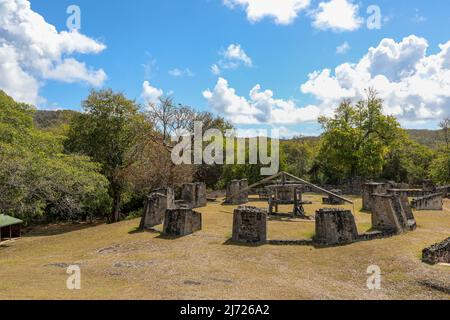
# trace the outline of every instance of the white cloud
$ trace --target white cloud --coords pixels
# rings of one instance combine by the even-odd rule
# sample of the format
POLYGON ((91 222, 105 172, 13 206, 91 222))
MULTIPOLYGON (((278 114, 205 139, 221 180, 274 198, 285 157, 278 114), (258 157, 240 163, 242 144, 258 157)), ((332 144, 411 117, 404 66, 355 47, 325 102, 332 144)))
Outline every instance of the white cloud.
POLYGON ((326 114, 330 114, 343 98, 362 99, 365 95, 365 90, 370 87, 376 88, 384 102, 384 112, 398 117, 402 123, 417 121, 429 121, 438 119, 450 113, 450 41, 440 46, 440 52, 433 55, 427 55, 428 44, 426 39, 412 35, 397 43, 392 39, 383 39, 376 48, 370 48, 367 53, 356 63, 345 63, 336 67, 334 73, 329 69, 314 72, 309 75, 309 80, 301 86, 301 91, 306 94, 312 94, 318 101, 318 107, 326 114))
POLYGON ((148 103, 157 103, 160 97, 164 94, 163 90, 152 86, 149 82, 150 81, 144 81, 143 84, 142 89, 142 93, 141 95, 144 100, 148 103))
POLYGON ((336 49, 336 53, 339 54, 346 54, 351 48, 351 47, 348 42, 344 42, 344 43, 337 47, 336 49))
POLYGON ((176 68, 168 71, 169 75, 173 76, 174 77, 194 77, 195 75, 189 68, 183 69, 176 68))
POLYGON ((64 31, 58 32, 54 26, 46 22, 42 16, 32 10, 29 0, 0 0, 0 57, 0 68, 1 72, 0 83, 0 88, 19 101, 35 104, 42 102, 43 98, 39 97, 39 90, 43 80, 52 79, 68 82, 85 82, 91 85, 100 85, 106 80, 106 75, 103 70, 92 70, 83 63, 71 58, 70 55, 78 53, 83 54, 98 53, 106 49, 105 45, 75 31, 71 32, 64 31))
POLYGON ((211 72, 215 75, 220 75, 222 72, 222 70, 227 70, 231 69, 233 70, 238 68, 242 65, 249 67, 253 67, 253 62, 246 52, 242 48, 240 44, 230 44, 227 49, 220 52, 221 59, 216 63, 211 66, 211 72))
POLYGON ((237 95, 235 89, 229 87, 228 81, 220 77, 215 87, 212 91, 208 90, 204 91, 203 95, 211 108, 222 115, 235 124, 296 124, 304 122, 317 120, 320 111, 318 107, 314 106, 309 106, 302 108, 297 107, 294 101, 290 100, 274 99, 272 90, 268 90, 262 91, 260 85, 255 85, 249 94, 249 99, 237 95))
POLYGON ((331 0, 327 2, 321 2, 313 14, 313 26, 318 29, 323 30, 332 30, 337 32, 346 31, 353 31, 359 29, 363 22, 363 19, 358 15, 359 9, 359 5, 353 4, 352 0, 331 0))
POLYGON ((245 8, 248 20, 253 23, 261 20, 267 17, 270 17, 274 19, 275 23, 285 25, 292 23, 297 17, 298 13, 306 9, 310 5, 310 0, 224 0, 225 5, 231 8, 238 6, 245 8))

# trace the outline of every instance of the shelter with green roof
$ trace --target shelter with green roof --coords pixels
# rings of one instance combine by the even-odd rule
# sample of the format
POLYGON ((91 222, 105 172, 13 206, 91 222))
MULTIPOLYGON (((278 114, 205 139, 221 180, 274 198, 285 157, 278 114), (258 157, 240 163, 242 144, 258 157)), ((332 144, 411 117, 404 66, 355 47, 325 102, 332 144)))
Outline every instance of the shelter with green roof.
POLYGON ((0 215, 0 243, 3 239, 7 239, 18 238, 21 236, 21 226, 23 223, 23 221, 19 219, 7 215, 1 214, 0 215))

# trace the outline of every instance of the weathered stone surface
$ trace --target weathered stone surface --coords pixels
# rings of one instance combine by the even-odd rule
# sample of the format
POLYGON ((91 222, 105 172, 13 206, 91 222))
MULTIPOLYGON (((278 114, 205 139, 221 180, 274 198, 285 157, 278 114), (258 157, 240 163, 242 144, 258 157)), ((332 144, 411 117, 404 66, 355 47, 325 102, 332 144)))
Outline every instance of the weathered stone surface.
POLYGON ((400 196, 393 194, 373 194, 372 213, 372 227, 377 230, 400 233, 416 229, 416 223, 414 219, 408 219, 405 209, 407 205, 402 201, 400 196))
POLYGON ((226 201, 225 202, 226 204, 239 205, 244 204, 248 202, 248 192, 243 193, 239 191, 246 189, 248 186, 248 182, 247 178, 242 180, 233 180, 228 184, 227 189, 226 201))
MULTIPOLYGON (((331 195, 329 195, 329 196, 325 198, 324 196, 323 200, 323 204, 330 205, 342 205, 346 203, 341 199, 335 197, 331 195)), ((329 190, 336 195, 342 195, 342 190, 338 189, 329 190)))
POLYGON ((403 212, 408 222, 408 228, 411 230, 415 230, 417 227, 416 221, 413 212, 412 208, 409 202, 408 194, 407 190, 394 189, 390 189, 389 188, 388 193, 389 194, 399 197, 401 209, 403 212))
POLYGON ((144 213, 140 225, 141 230, 145 229, 149 229, 155 226, 162 224, 164 219, 166 209, 171 209, 175 207, 174 196, 174 191, 170 188, 165 189, 161 189, 157 190, 146 198, 144 209, 144 213))
POLYGON ((450 263, 450 238, 449 238, 444 241, 438 244, 436 244, 430 247, 423 250, 423 256, 422 258, 423 262, 431 264, 444 263, 450 263))
POLYGON ((351 210, 333 209, 321 209, 316 212, 316 229, 315 242, 322 245, 335 245, 348 244, 358 240, 358 234, 355 220, 351 210))
POLYGON ((433 182, 432 180, 424 180, 423 183, 423 191, 428 192, 435 193, 436 191, 436 186, 433 182))
POLYGON ((234 210, 233 231, 232 240, 236 242, 252 243, 257 244, 261 244, 266 243, 267 239, 267 213, 264 211, 255 207, 246 206, 242 206, 234 210))
POLYGON ((168 209, 165 214, 163 233, 166 236, 174 236, 176 237, 189 235, 193 233, 202 229, 202 218, 201 214, 191 209, 168 209))
POLYGON ((373 200, 372 195, 375 194, 385 194, 387 190, 387 185, 383 183, 368 183, 363 185, 363 210, 371 211, 372 207, 372 202, 373 200))
POLYGON ((433 194, 426 196, 414 199, 413 199, 412 203, 412 207, 416 209, 417 210, 438 210, 442 211, 443 209, 443 195, 440 193, 436 194, 433 194))
POLYGON ((196 208, 205 207, 207 204, 206 187, 206 183, 191 183, 187 184, 184 184, 182 188, 182 200, 192 208, 196 208))

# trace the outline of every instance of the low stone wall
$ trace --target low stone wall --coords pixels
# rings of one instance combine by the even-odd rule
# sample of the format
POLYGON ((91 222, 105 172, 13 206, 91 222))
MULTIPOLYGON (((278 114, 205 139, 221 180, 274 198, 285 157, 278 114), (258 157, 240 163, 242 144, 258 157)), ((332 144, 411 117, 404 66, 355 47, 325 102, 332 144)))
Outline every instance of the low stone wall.
POLYGON ((334 209, 321 209, 316 212, 316 228, 315 243, 322 245, 339 245, 352 243, 358 240, 358 234, 354 216, 350 210, 334 209))
MULTIPOLYGON (((330 195, 327 197, 322 198, 323 205, 324 204, 329 205, 344 205, 345 203, 346 202, 341 199, 337 198, 331 195, 330 195)), ((329 191, 335 194, 342 196, 342 190, 338 189, 334 189, 332 190, 329 191)))
POLYGON ((207 206, 206 185, 205 183, 190 183, 182 185, 182 191, 181 196, 182 200, 192 208, 198 208, 207 206))
POLYGON ((202 218, 201 214, 191 209, 168 209, 165 213, 163 235, 168 236, 173 236, 177 237, 189 235, 193 233, 202 229, 202 218))
POLYGON ((160 189, 148 196, 145 202, 144 208, 144 212, 140 224, 140 228, 141 230, 154 228, 152 227, 162 224, 164 219, 165 213, 166 210, 175 208, 174 193, 173 189, 169 188, 165 189, 160 189))
POLYGON ((384 183, 368 183, 363 185, 363 210, 367 210, 368 211, 372 210, 373 195, 376 194, 385 194, 387 191, 388 185, 384 183))
POLYGON ((228 184, 227 189, 226 199, 225 203, 227 204, 234 205, 239 205, 243 204, 248 203, 248 192, 242 193, 240 193, 240 191, 246 189, 248 186, 248 182, 247 178, 242 180, 233 180, 228 184), (232 196, 236 194, 238 195, 234 196, 232 196))
POLYGON ((233 229, 232 241, 239 242, 255 244, 262 244, 266 243, 267 239, 267 213, 264 211, 255 207, 246 206, 242 206, 234 210, 233 229))
POLYGON ((407 214, 409 203, 402 201, 400 196, 393 194, 375 194, 371 197, 373 198, 372 209, 372 227, 377 230, 390 232, 401 233, 412 230, 416 228, 416 223, 412 214, 412 212, 407 214))
POLYGON ((440 193, 436 193, 438 194, 433 194, 426 196, 418 198, 412 200, 412 207, 416 209, 417 210, 437 210, 442 211, 443 209, 443 195, 440 193))
POLYGON ((423 250, 423 254, 422 261, 426 263, 432 264, 443 263, 450 263, 450 238, 449 238, 444 241, 438 244, 436 244, 430 247, 423 250))

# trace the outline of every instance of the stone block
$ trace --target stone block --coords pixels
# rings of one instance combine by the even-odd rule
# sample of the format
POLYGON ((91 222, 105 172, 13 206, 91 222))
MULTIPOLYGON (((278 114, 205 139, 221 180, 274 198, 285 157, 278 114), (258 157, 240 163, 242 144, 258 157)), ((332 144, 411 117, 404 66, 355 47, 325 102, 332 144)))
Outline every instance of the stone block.
POLYGON ((339 245, 348 244, 358 240, 358 235, 356 223, 353 215, 350 210, 334 209, 321 209, 316 212, 316 228, 315 243, 322 245, 339 245))
POLYGON ((198 208, 207 206, 206 185, 205 183, 190 183, 182 185, 182 192, 181 197, 184 202, 192 208, 198 208))
POLYGON ((438 244, 436 244, 430 247, 423 250, 423 256, 422 258, 423 262, 431 264, 444 263, 450 263, 450 238, 449 238, 444 241, 438 244))
POLYGON ((202 229, 202 218, 201 214, 191 209, 168 209, 165 213, 164 225, 163 230, 163 235, 167 236, 171 236, 178 237, 189 235, 202 229))
POLYGON ((372 227, 377 230, 400 233, 415 229, 415 220, 409 219, 408 218, 404 209, 403 208, 400 196, 393 194, 373 194, 372 213, 372 227))
POLYGON ((247 178, 242 180, 233 180, 228 184, 227 189, 226 201, 224 202, 227 204, 235 205, 239 205, 244 204, 248 202, 248 192, 243 193, 239 191, 246 189, 248 186, 248 182, 247 178))
POLYGON ((372 207, 372 200, 373 202, 372 195, 375 194, 385 194, 387 191, 387 184, 381 183, 368 183, 363 185, 363 210, 371 211, 372 207))
POLYGON ((436 193, 438 194, 433 194, 422 197, 417 198, 412 200, 412 207, 416 209, 417 210, 435 210, 442 211, 443 209, 443 194, 441 193, 436 193))
POLYGON ((175 207, 174 192, 170 187, 166 189, 159 189, 154 192, 148 196, 145 202, 144 208, 144 212, 140 224, 140 228, 141 230, 153 228, 155 226, 162 224, 164 219, 166 209, 171 209, 175 207))
POLYGON ((242 206, 234 210, 233 231, 232 240, 236 242, 240 242, 256 244, 261 244, 266 243, 267 239, 267 213, 264 211, 255 207, 246 206, 242 206))

